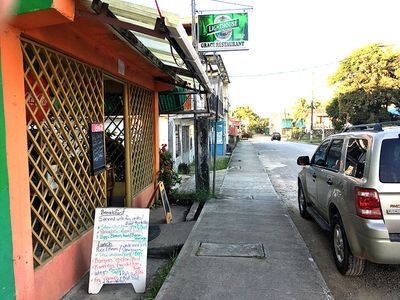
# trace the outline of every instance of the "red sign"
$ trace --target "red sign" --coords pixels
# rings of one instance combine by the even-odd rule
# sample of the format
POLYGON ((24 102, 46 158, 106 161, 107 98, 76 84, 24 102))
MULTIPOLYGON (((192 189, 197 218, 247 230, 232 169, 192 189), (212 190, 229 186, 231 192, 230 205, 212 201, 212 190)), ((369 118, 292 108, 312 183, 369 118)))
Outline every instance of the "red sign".
MULTIPOLYGON (((50 107, 49 103, 41 86, 32 73, 30 71, 27 75, 27 79, 30 83, 25 82, 25 97, 26 101, 34 115, 37 121, 40 122, 44 119, 44 113, 48 112, 50 107), (29 85, 34 87, 34 96, 31 92, 29 85), (40 108, 40 106, 43 110, 43 113, 40 108)), ((40 80, 45 90, 48 85, 45 79, 42 77, 40 80)), ((26 116, 28 121, 32 120, 32 114, 27 110, 26 116)), ((47 93, 49 94, 49 90, 47 93)))
POLYGON ((103 132, 104 130, 104 124, 102 123, 92 123, 91 126, 91 132, 103 132))

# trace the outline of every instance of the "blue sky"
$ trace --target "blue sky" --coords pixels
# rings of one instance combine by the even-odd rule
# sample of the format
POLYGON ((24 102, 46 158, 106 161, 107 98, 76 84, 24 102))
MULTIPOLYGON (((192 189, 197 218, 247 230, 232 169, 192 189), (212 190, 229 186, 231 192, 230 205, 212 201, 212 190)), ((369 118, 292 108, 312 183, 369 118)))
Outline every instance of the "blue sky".
MULTIPOLYGON (((303 97, 311 101, 313 88, 315 100, 326 101, 331 98, 332 88, 327 87, 327 77, 335 72, 339 62, 356 49, 370 43, 379 43, 400 45, 400 24, 399 19, 400 1, 392 0, 301 0, 253 0, 227 1, 246 4, 255 7, 249 11, 249 36, 250 50, 237 52, 221 52, 231 80, 229 97, 232 107, 248 105, 260 116, 267 116, 272 113, 290 109, 299 97, 303 97)), ((161 9, 185 15, 191 15, 191 0, 157 0, 161 9)), ((196 6, 198 10, 228 8, 240 8, 242 7, 220 3, 210 0, 196 0, 196 6)), ((155 2, 147 0, 132 0, 132 2, 155 7, 155 2)))

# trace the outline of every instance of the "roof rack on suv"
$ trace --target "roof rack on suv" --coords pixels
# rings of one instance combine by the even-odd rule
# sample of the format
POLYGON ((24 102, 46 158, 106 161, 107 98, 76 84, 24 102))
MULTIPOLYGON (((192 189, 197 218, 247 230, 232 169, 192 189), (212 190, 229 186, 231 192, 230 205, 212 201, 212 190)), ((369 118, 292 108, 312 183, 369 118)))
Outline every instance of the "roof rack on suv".
POLYGON ((343 131, 343 132, 356 131, 383 131, 383 127, 386 126, 400 126, 400 121, 386 121, 388 122, 373 123, 367 124, 353 125, 346 127, 343 131))

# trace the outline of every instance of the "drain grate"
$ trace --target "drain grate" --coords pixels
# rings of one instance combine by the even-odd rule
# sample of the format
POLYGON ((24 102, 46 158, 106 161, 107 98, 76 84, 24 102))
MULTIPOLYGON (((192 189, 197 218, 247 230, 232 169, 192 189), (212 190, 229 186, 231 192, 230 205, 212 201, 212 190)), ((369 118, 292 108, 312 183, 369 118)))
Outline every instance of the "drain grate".
POLYGON ((225 257, 233 257, 256 258, 265 258, 265 253, 263 243, 234 244, 230 243, 216 243, 202 242, 199 247, 196 253, 197 256, 202 256, 225 257))

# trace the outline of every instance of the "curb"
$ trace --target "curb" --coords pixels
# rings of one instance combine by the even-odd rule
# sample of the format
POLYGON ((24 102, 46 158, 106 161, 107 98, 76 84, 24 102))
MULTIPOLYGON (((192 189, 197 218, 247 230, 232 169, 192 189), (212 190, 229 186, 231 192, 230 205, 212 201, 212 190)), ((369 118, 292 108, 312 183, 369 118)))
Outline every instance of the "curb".
POLYGON ((182 248, 184 244, 178 244, 180 245, 166 246, 168 247, 150 248, 148 250, 147 257, 149 258, 166 259, 170 258, 179 253, 182 248))
POLYGON ((199 202, 197 201, 195 201, 192 205, 186 217, 186 221, 193 221, 195 220, 195 216, 199 207, 199 202))

